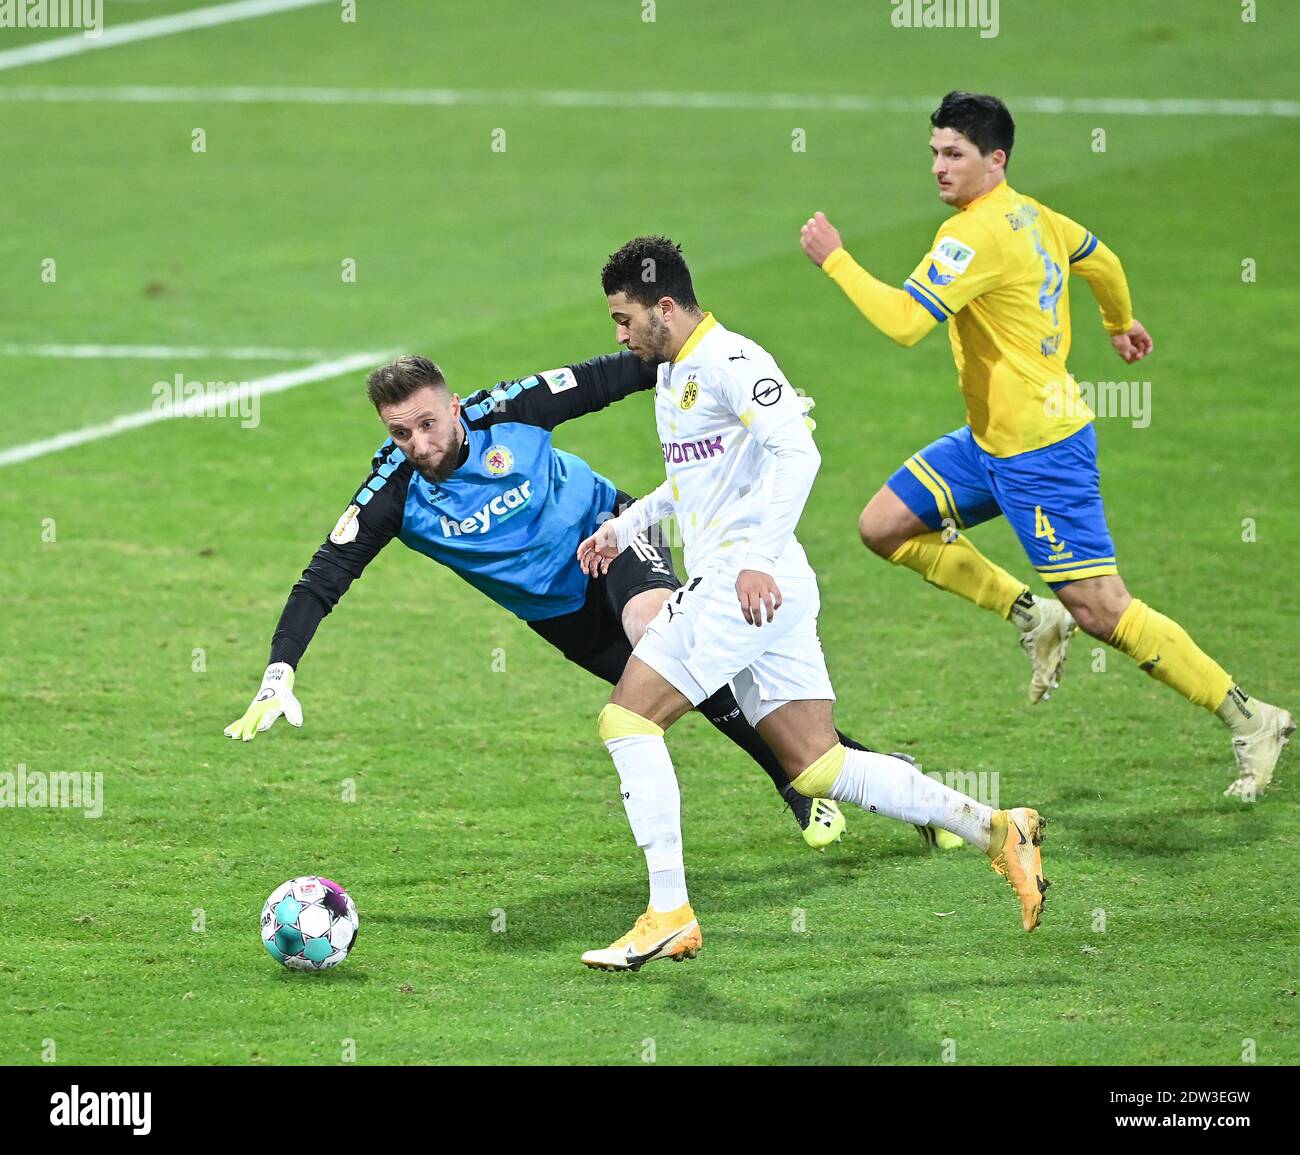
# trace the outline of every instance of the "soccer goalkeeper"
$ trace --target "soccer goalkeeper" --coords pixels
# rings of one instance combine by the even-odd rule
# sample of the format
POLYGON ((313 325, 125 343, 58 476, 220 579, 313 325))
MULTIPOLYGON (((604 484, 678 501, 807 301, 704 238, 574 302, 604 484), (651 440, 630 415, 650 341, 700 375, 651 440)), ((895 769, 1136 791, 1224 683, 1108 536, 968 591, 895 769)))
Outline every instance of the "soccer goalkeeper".
POLYGON ((1056 687, 1075 624, 1139 662, 1140 669, 1219 717, 1231 729, 1237 776, 1225 793, 1251 800, 1267 786, 1295 724, 1290 712, 1250 697, 1176 622, 1129 594, 1119 572, 1101 498, 1093 417, 1065 366, 1070 346, 1069 275, 1076 272, 1089 283, 1113 346, 1127 364, 1152 353, 1153 339, 1132 314, 1128 285, 1117 256, 1086 228, 1008 186, 1005 175, 1014 139, 1014 121, 1000 99, 952 91, 931 117, 932 171, 942 200, 959 211, 940 226, 931 249, 899 290, 877 280, 850 256, 832 224, 819 212, 802 227, 801 246, 874 325, 900 345, 910 346, 947 321, 968 423, 911 456, 870 501, 860 516, 861 539, 873 552, 1013 623, 1034 666, 1029 699, 1040 702, 1056 687), (1034 597, 1025 584, 983 556, 962 531, 1001 514, 1007 518, 1039 575, 1060 599, 1034 597))
MULTIPOLYGON (((369 374, 368 395, 391 434, 373 460, 371 472, 291 592, 272 640, 269 662, 258 694, 243 716, 224 730, 231 738, 248 741, 283 714, 293 726, 302 725, 301 707, 293 693, 295 669, 320 623, 373 558, 394 538, 448 568, 526 623, 574 663, 615 685, 645 628, 680 585, 667 547, 657 532, 642 534, 604 575, 588 579, 576 559, 577 544, 633 500, 578 457, 552 447, 551 431, 562 422, 600 409, 635 392, 655 387, 655 372, 627 351, 477 391, 463 401, 450 391, 438 366, 423 357, 405 356, 369 374)), ((806 798, 792 789, 778 759, 745 719, 729 686, 725 685, 698 708, 712 724, 763 768, 795 815, 807 843, 817 849, 839 839, 846 823, 833 800, 806 798)))

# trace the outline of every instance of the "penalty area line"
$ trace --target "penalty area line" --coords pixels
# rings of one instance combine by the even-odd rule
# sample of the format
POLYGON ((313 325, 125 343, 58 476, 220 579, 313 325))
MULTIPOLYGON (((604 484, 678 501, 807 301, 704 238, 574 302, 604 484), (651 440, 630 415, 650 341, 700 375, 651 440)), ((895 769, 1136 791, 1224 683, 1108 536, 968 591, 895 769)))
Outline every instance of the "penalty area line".
POLYGON ((0 468, 34 459, 66 449, 111 437, 127 431, 174 418, 201 414, 206 410, 229 401, 237 401, 241 394, 262 396, 325 380, 333 379, 364 368, 372 368, 391 356, 386 352, 365 352, 321 362, 298 369, 288 370, 242 384, 232 384, 214 394, 193 398, 180 404, 161 405, 121 416, 104 423, 66 432, 56 436, 0 450, 0 468))

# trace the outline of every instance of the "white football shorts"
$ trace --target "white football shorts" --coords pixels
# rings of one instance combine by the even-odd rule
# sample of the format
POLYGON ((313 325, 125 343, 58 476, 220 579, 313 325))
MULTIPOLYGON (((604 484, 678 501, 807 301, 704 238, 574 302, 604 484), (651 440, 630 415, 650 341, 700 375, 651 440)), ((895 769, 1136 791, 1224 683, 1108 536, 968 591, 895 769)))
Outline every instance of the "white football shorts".
POLYGON ((820 599, 815 575, 810 570, 801 575, 774 575, 783 600, 772 621, 757 627, 745 622, 735 587, 736 571, 720 567, 691 578, 666 601, 632 653, 647 664, 696 706, 729 682, 748 721, 754 726, 780 706, 792 701, 835 699, 816 627, 820 599))

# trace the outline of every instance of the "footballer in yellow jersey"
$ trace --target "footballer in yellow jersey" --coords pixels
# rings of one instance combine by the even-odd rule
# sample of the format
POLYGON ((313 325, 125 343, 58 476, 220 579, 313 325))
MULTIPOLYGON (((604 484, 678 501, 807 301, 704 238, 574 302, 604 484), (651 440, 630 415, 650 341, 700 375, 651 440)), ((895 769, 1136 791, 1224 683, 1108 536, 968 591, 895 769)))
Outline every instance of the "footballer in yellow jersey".
POLYGON ((899 289, 875 279, 843 248, 839 233, 820 212, 803 225, 801 247, 875 326, 900 345, 911 346, 940 324, 947 324, 967 416, 966 424, 911 456, 869 502, 858 521, 863 542, 875 553, 1013 622, 1033 665, 1029 700, 1042 701, 1057 687, 1068 644, 1076 626, 1134 658, 1144 671, 1220 717, 1231 729, 1237 776, 1226 792, 1250 801, 1268 785, 1295 723, 1289 712, 1252 698, 1173 621, 1130 595, 1121 578, 1102 503, 1093 417, 1066 366, 1070 347, 1069 282, 1075 272, 1089 284, 1116 352, 1130 364, 1153 352, 1152 338, 1133 315, 1127 282, 1116 254, 1083 226, 1010 187, 1005 174, 1014 141, 1013 117, 997 97, 952 91, 931 117, 932 171, 942 200, 958 211, 940 225, 929 250, 899 289), (984 557, 962 531, 998 515, 1007 517, 1039 575, 1060 599, 1034 597, 1026 585, 984 557))

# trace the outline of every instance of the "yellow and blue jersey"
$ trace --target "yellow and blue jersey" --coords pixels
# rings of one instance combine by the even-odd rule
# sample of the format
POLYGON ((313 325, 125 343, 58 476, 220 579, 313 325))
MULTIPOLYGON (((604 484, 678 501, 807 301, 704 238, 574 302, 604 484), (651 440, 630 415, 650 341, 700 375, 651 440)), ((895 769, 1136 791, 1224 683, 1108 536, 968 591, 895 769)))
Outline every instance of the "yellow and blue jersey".
POLYGON ((1076 271, 1090 284, 1109 333, 1126 332, 1133 324, 1128 286, 1118 258, 1083 226, 1001 183, 945 221, 901 290, 872 278, 842 247, 829 255, 822 266, 870 321, 899 344, 912 345, 939 324, 947 323, 968 423, 913 455, 889 478, 888 487, 931 529, 958 532, 1001 514, 1010 522, 1041 578, 1053 587, 1119 572, 1102 502, 1093 415, 1080 396, 1066 364, 1070 349, 1069 278, 1076 271))
POLYGON ((1070 348, 1069 279, 1073 271, 1085 277, 1098 299, 1106 329, 1115 334, 1132 326, 1131 303, 1122 268, 1114 254, 1083 226, 1002 183, 942 223, 932 244, 899 291, 877 281, 839 248, 822 265, 867 317, 893 339, 909 346, 938 324, 947 323, 969 425, 977 445, 995 457, 1007 457, 1061 442, 1093 419, 1065 365, 1070 348))

